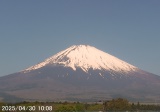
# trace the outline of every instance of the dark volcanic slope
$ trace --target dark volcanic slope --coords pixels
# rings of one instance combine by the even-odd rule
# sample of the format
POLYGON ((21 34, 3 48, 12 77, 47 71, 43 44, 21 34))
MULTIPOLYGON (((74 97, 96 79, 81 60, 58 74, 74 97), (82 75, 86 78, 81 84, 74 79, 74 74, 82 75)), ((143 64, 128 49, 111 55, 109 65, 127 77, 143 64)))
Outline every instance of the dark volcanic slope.
POLYGON ((46 101, 72 100, 88 101, 92 101, 103 100, 112 98, 117 97, 124 97, 129 99, 133 101, 155 101, 159 101, 160 95, 160 76, 155 75, 141 70, 115 57, 98 50, 96 48, 89 46, 79 45, 81 46, 73 46, 47 59, 43 62, 29 68, 21 72, 16 73, 6 76, 0 78, 0 99, 7 101, 33 100, 46 101))

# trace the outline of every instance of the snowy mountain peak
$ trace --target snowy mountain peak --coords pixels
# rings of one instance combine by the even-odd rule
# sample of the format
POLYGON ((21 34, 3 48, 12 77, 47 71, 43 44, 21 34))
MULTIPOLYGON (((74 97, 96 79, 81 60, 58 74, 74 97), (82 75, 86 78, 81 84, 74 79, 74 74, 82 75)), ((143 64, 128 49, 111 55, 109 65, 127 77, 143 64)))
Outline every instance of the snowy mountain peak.
POLYGON ((62 51, 45 60, 45 61, 40 63, 25 70, 25 71, 29 71, 41 68, 48 65, 48 66, 53 65, 57 65, 66 67, 70 67, 74 70, 76 70, 76 68, 81 68, 83 71, 88 72, 89 69, 91 68, 95 70, 95 69, 102 70, 106 70, 121 71, 127 72, 131 71, 135 71, 136 69, 137 68, 109 54, 99 50, 97 48, 87 45, 74 45, 62 51))

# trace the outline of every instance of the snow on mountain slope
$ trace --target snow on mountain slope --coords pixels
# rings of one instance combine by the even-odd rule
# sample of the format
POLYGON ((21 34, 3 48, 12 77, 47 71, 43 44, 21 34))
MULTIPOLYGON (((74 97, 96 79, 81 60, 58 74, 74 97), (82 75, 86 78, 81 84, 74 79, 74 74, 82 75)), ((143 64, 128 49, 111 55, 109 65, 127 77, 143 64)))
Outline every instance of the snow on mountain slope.
POLYGON ((94 70, 112 70, 117 72, 122 71, 127 72, 131 71, 135 71, 137 69, 136 67, 125 62, 111 55, 97 49, 97 48, 87 45, 73 45, 67 49, 60 52, 45 60, 45 61, 31 67, 23 71, 25 71, 25 72, 38 69, 43 67, 47 65, 58 65, 66 67, 70 67, 74 70, 76 70, 77 67, 82 69, 85 72, 89 72, 87 71, 91 68, 94 70))
POLYGON ((99 50, 94 47, 87 45, 74 45, 65 50, 62 51, 40 63, 27 69, 23 71, 11 74, 0 78, 0 97, 5 100, 11 102, 11 99, 8 99, 8 97, 21 99, 24 101, 61 101, 59 100, 66 101, 77 101, 92 100, 97 101, 117 97, 125 97, 131 100, 135 99, 135 101, 154 101, 159 98, 160 92, 160 77, 150 73, 146 72, 127 63, 111 55, 99 50))

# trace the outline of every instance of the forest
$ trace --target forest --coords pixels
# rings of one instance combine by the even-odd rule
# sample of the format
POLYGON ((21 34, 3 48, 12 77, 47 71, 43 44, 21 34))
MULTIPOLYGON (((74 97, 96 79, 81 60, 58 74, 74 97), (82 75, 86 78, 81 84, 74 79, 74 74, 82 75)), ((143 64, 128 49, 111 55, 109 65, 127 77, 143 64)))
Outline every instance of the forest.
POLYGON ((160 105, 156 104, 142 104, 138 102, 136 103, 132 103, 130 102, 126 99, 120 98, 116 98, 118 99, 114 99, 107 101, 89 102, 88 103, 80 102, 69 102, 65 101, 57 102, 37 102, 39 101, 33 102, 27 102, 27 101, 15 103, 6 103, 0 102, 0 112, 79 112, 77 111, 86 112, 96 111, 107 112, 118 112, 122 111, 127 112, 147 112, 145 111, 152 112, 156 112, 160 111, 160 105))

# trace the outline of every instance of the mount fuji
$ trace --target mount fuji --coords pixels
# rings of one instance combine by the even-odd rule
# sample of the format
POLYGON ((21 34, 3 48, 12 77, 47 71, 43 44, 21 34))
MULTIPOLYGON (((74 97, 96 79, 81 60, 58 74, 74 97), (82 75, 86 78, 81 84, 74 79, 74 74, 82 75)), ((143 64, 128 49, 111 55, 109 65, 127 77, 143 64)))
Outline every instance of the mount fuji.
POLYGON ((19 72, 12 74, 6 76, 0 77, 0 100, 12 102, 13 101, 21 101, 25 100, 34 101, 58 101, 62 100, 79 101, 92 101, 105 100, 117 97, 122 97, 127 98, 133 101, 156 101, 160 102, 160 76, 158 76, 142 70, 128 63, 117 58, 94 47, 87 45, 74 45, 54 55, 40 63, 19 72))

